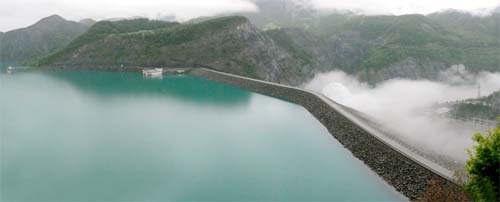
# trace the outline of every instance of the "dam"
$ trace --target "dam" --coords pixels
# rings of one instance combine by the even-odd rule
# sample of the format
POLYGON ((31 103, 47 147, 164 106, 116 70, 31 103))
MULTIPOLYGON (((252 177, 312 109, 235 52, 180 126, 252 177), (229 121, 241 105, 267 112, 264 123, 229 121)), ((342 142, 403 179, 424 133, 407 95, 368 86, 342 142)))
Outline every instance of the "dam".
POLYGON ((186 75, 168 76, 158 79, 147 79, 136 73, 118 72, 65 71, 55 72, 19 72, 12 75, 0 74, 0 146, 0 199, 7 201, 23 201, 30 200, 59 201, 188 200, 287 200, 395 201, 408 200, 393 186, 357 158, 336 139, 332 137, 328 129, 302 106, 273 97, 210 81, 206 71, 193 70, 186 75))

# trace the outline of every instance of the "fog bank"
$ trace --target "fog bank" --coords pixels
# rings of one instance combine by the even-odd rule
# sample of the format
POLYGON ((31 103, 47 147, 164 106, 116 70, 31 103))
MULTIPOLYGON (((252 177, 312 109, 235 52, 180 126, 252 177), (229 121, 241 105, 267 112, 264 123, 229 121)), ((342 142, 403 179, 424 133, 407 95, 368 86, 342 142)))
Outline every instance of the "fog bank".
POLYGON ((387 14, 392 15, 415 14, 429 14, 431 13, 449 9, 454 9, 469 12, 472 14, 482 16, 491 14, 495 8, 500 5, 499 0, 477 0, 473 1, 465 0, 441 0, 437 1, 433 0, 387 0, 383 1, 377 0, 310 0, 317 9, 336 9, 356 11, 363 14, 387 14))
POLYGON ((128 18, 134 16, 140 16, 155 19, 163 19, 183 21, 198 17, 241 12, 260 12, 255 2, 259 2, 263 5, 267 1, 292 2, 297 5, 323 11, 327 10, 350 11, 355 13, 372 15, 381 14, 397 15, 408 14, 427 14, 448 9, 455 9, 481 16, 491 14, 500 4, 497 0, 477 0, 473 1, 463 0, 442 0, 438 1, 428 0, 387 0, 383 1, 377 0, 209 0, 144 0, 140 1, 134 0, 79 0, 75 1, 55 0, 21 0, 11 1, 3 0, 0 4, 0 31, 4 32, 31 25, 40 19, 49 15, 58 14, 70 20, 76 21, 87 18, 98 20, 114 18, 128 18))
POLYGON ((462 164, 467 158, 466 149, 472 146, 472 133, 485 131, 488 127, 470 124, 435 116, 430 110, 430 106, 439 102, 452 101, 470 98, 476 98, 478 94, 478 85, 480 85, 482 95, 488 95, 500 88, 500 73, 493 73, 485 72, 474 74, 468 73, 463 65, 456 65, 440 73, 440 81, 397 79, 388 80, 373 87, 343 72, 335 71, 316 75, 309 83, 305 84, 305 88, 319 92, 323 94, 337 102, 365 113, 396 132, 398 139, 412 146, 425 153, 443 155, 447 161, 454 161, 462 164))

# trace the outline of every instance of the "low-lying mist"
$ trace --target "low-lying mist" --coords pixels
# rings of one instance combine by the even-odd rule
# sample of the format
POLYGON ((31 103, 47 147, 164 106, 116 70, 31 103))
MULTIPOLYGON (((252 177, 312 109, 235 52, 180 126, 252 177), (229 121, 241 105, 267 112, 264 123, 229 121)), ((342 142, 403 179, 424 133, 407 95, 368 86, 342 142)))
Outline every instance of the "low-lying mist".
POLYGON ((467 72, 463 65, 454 65, 447 70, 439 73, 439 81, 396 79, 389 80, 378 84, 374 87, 340 71, 317 74, 311 81, 305 84, 305 88, 319 92, 339 103, 363 112, 389 128, 397 134, 398 139, 424 153, 429 154, 436 154, 443 157, 448 161, 454 162, 459 165, 464 163, 467 158, 466 148, 471 148, 473 143, 471 139, 473 133, 486 131, 489 127, 476 125, 436 116, 430 113, 431 106, 437 103, 477 97, 479 84, 482 97, 500 89, 500 73, 483 72, 474 74, 467 72))

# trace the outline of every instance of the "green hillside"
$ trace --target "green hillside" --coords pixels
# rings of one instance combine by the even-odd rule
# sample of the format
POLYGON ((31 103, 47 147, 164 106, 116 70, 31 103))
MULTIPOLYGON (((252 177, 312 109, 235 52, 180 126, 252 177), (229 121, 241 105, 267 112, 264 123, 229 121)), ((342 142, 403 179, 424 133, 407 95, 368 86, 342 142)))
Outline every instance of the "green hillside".
POLYGON ((285 83, 299 83, 312 76, 299 71, 307 58, 295 58, 283 48, 275 45, 271 38, 251 24, 246 18, 234 16, 218 18, 198 23, 181 24, 147 20, 143 19, 112 22, 105 21, 96 23, 87 32, 76 39, 65 48, 49 56, 33 62, 39 66, 58 66, 70 68, 101 67, 118 67, 122 65, 126 67, 138 66, 151 67, 159 66, 166 67, 185 67, 202 66, 214 68, 222 71, 285 83))
POLYGON ((464 64, 469 72, 491 71, 496 72, 500 71, 499 13, 481 17, 453 10, 427 15, 410 15, 392 16, 388 15, 368 16, 350 13, 322 12, 316 10, 304 1, 254 0, 260 9, 260 13, 241 13, 244 17, 233 16, 200 18, 181 24, 143 19, 97 22, 86 32, 58 51, 52 51, 51 55, 35 61, 31 65, 48 66, 62 66, 74 68, 102 66, 206 66, 233 73, 287 83, 299 84, 310 79, 316 72, 324 72, 338 69, 344 71, 372 84, 394 78, 429 79, 434 80, 439 79, 439 72, 457 64, 464 64))
POLYGON ((25 28, 14 30, 1 34, 0 39, 0 61, 16 63, 20 63, 52 53, 57 50, 66 46, 74 39, 87 30, 89 26, 72 21, 68 21, 57 15, 53 15, 42 19, 33 25, 25 28))
POLYGON ((475 99, 471 99, 457 102, 451 105, 451 111, 447 113, 453 116, 461 118, 467 118, 469 119, 476 118, 488 120, 495 122, 497 121, 498 117, 500 117, 500 90, 495 92, 490 95, 481 98, 475 99))
MULTIPOLYGON (((423 69, 425 65, 437 71, 455 64, 463 64, 473 72, 485 70, 492 71, 500 71, 499 62, 500 49, 498 38, 498 23, 491 23, 498 20, 498 15, 481 18, 477 17, 470 17, 484 24, 484 29, 473 28, 479 23, 472 23, 468 29, 467 24, 458 22, 449 23, 453 17, 447 20, 443 17, 438 19, 437 14, 430 16, 414 15, 392 16, 373 16, 343 15, 335 14, 322 18, 320 25, 313 31, 325 38, 340 41, 342 45, 358 51, 354 57, 359 59, 349 67, 333 67, 346 69, 350 72, 369 72, 367 76, 377 76, 376 72, 386 69, 403 61, 410 59, 416 63, 413 73, 427 73, 423 71, 417 71, 423 69)), ((449 15, 470 15, 450 13, 449 15)), ((350 54, 341 52, 338 54, 350 54)), ((421 77, 429 77, 424 74, 421 77)))
MULTIPOLYGON (((500 64, 499 23, 500 16, 498 12, 491 15, 480 17, 464 12, 452 10, 425 15, 410 15, 392 16, 388 15, 368 16, 355 14, 348 11, 331 11, 317 10, 306 1, 254 0, 259 8, 260 13, 241 13, 262 29, 266 30, 270 28, 299 28, 322 39, 321 43, 315 45, 326 51, 320 58, 328 58, 329 62, 320 67, 318 71, 328 71, 334 69, 339 69, 358 76, 363 80, 374 83, 396 77, 437 79, 438 72, 455 64, 464 64, 470 72, 489 71, 500 71, 500 64)), ((302 51, 306 56, 315 54, 302 51)))
MULTIPOLYGON (((70 43, 64 48, 51 55, 32 62, 35 65, 42 65, 51 64, 61 57, 69 53, 69 52, 77 50, 83 46, 91 43, 95 43, 109 36, 119 36, 124 34, 143 33, 154 30, 158 29, 171 27, 177 25, 177 23, 172 23, 160 21, 151 21, 147 19, 136 19, 132 20, 126 20, 113 22, 107 21, 103 21, 96 23, 83 34, 70 43)), ((98 56, 96 59, 104 59, 98 56)), ((87 64, 91 65, 92 63, 87 64)))

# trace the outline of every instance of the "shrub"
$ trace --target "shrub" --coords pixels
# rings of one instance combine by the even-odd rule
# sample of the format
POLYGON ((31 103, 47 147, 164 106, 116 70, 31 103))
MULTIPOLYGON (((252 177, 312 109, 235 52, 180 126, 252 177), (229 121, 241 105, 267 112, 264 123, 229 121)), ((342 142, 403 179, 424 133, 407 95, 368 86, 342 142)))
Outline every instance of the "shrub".
POLYGON ((487 135, 483 136, 482 134, 478 133, 473 136, 473 140, 478 144, 474 146, 474 152, 468 151, 470 158, 467 162, 466 169, 470 177, 469 181, 465 183, 465 187, 475 201, 500 201, 499 195, 500 165, 500 116, 499 119, 499 123, 497 127, 491 131, 487 131, 487 135))

